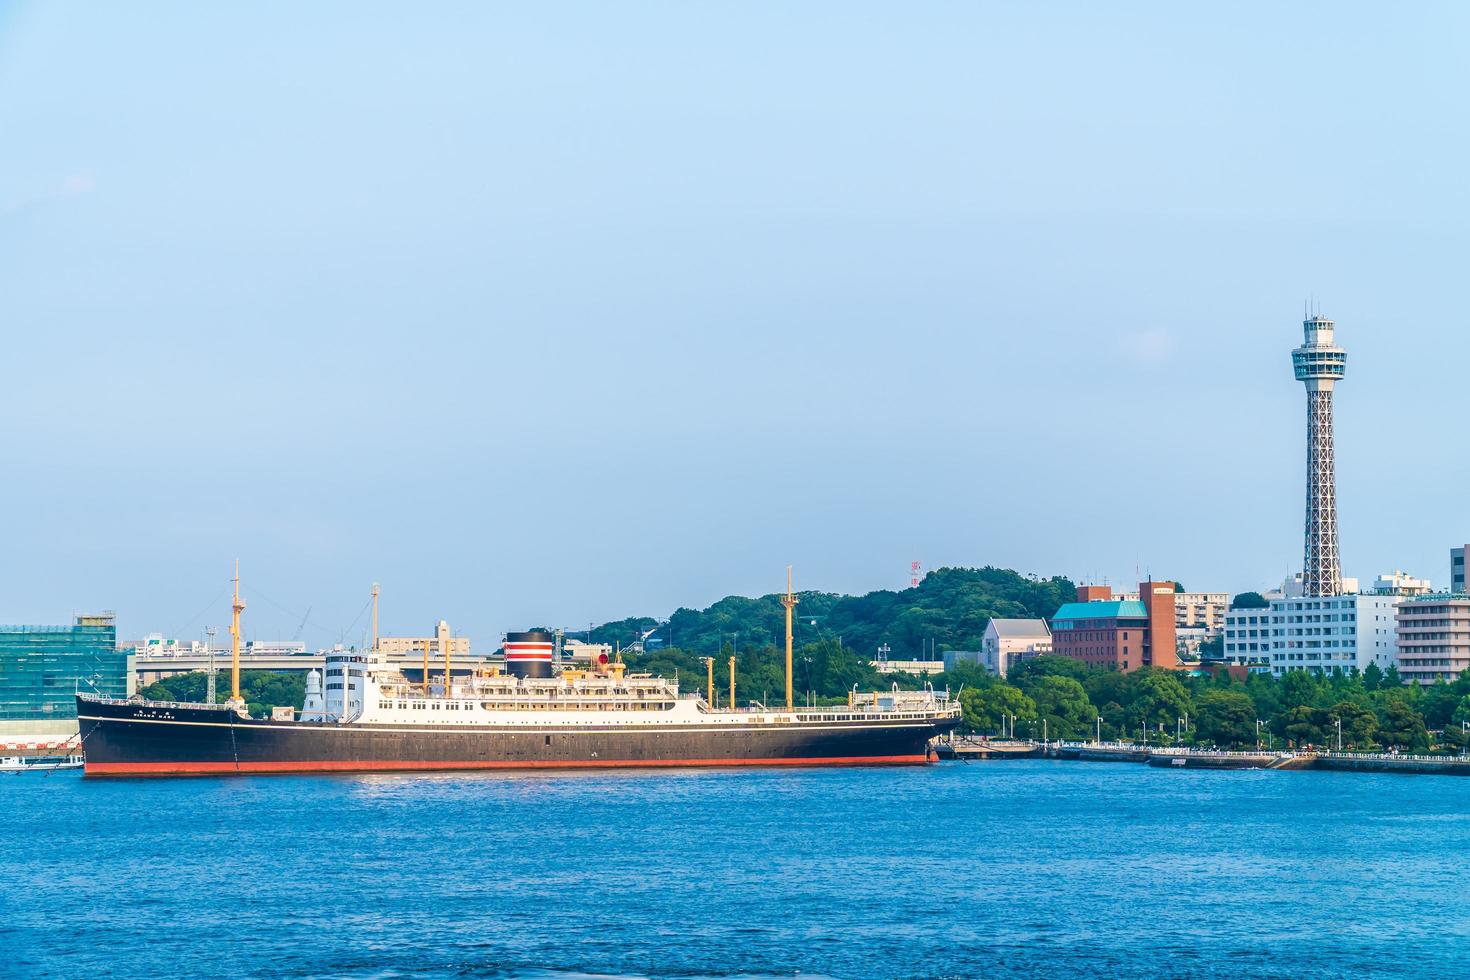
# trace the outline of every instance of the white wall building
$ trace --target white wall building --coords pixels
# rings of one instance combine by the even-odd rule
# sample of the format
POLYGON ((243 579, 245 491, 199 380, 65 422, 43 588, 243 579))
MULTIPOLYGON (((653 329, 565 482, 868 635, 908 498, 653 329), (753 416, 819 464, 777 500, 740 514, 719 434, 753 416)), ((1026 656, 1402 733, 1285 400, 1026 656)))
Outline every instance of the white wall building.
POLYGON ((1267 608, 1244 608, 1227 610, 1223 618, 1223 658, 1227 663, 1245 665, 1267 664, 1270 660, 1271 640, 1271 609, 1267 608))
POLYGON ((1044 619, 1006 619, 992 618, 988 624, 982 642, 982 664, 988 671, 1001 677, 1006 677, 1010 667, 1021 660, 1050 653, 1052 649, 1052 638, 1044 619))
POLYGON ((1271 601, 1271 647, 1269 658, 1272 673, 1279 676, 1292 669, 1305 669, 1316 672, 1364 670, 1372 663, 1384 670, 1396 663, 1396 606, 1401 596, 1361 593, 1352 595, 1283 598, 1271 601))
POLYGON ((1419 579, 1400 570, 1378 576, 1374 583, 1373 592, 1381 594, 1388 594, 1402 597, 1429 594, 1432 590, 1432 583, 1426 579, 1419 579))
MULTIPOLYGON (((1398 572, 1378 577, 1379 590, 1335 596, 1308 597, 1301 595, 1300 575, 1286 581, 1281 592, 1268 594, 1269 609, 1229 609, 1224 616, 1223 659, 1236 664, 1266 663, 1277 677, 1295 668, 1319 672, 1363 670, 1374 663, 1383 671, 1397 663, 1396 605, 1406 597, 1429 587, 1429 583, 1398 572)), ((1344 583, 1356 586, 1356 579, 1343 579, 1344 583)))

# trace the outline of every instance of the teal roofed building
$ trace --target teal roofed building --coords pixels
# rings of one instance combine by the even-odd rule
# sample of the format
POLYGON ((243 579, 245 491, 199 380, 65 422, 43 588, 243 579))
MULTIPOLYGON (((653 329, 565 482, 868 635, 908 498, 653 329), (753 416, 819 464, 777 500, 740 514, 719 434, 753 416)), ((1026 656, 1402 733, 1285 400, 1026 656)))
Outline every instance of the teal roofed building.
POLYGON ((1063 621, 1109 619, 1147 619, 1148 614, 1143 602, 1136 600, 1114 600, 1108 601, 1076 602, 1064 604, 1053 617, 1053 629, 1058 628, 1056 624, 1063 621))
POLYGON ((1091 666, 1127 672, 1144 667, 1177 669, 1179 665, 1176 647, 1176 585, 1166 581, 1148 581, 1140 583, 1137 597, 1116 597, 1109 586, 1082 585, 1078 587, 1076 601, 1062 604, 1051 620, 1053 654, 1080 660, 1091 666))
POLYGON ((0 626, 0 733, 26 735, 76 729, 75 695, 78 690, 119 698, 129 697, 131 676, 129 652, 117 648, 115 618, 111 613, 77 616, 72 626, 0 626))

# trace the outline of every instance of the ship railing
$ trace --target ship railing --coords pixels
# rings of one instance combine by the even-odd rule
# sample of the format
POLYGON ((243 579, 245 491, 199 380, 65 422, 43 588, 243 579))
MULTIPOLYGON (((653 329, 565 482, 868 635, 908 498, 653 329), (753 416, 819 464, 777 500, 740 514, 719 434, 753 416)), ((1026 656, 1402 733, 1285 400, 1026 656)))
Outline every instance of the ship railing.
POLYGON ((160 707, 192 709, 213 709, 225 711, 231 710, 230 706, 225 704, 211 704, 200 702, 156 701, 140 698, 109 698, 85 694, 81 694, 82 700, 94 703, 122 706, 143 704, 160 707))

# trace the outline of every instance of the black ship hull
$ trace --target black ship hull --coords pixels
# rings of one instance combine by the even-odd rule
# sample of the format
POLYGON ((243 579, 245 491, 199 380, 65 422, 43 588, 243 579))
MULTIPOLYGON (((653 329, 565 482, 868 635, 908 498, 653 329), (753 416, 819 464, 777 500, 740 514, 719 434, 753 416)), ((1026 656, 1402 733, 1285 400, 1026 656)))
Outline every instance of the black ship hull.
POLYGON ((890 719, 859 714, 780 724, 738 724, 638 725, 525 728, 470 726, 427 729, 410 725, 368 725, 248 719, 222 708, 142 702, 101 701, 78 697, 78 714, 87 776, 586 768, 713 766, 805 766, 923 764, 930 760, 929 740, 957 724, 958 718, 890 719))

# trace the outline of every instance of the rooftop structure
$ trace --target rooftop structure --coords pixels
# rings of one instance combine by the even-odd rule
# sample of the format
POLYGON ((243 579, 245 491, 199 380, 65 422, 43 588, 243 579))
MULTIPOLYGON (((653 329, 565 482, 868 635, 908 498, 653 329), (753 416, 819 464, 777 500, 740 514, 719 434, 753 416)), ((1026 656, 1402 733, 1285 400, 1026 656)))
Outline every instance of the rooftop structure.
POLYGON ((1374 582, 1373 592, 1381 595, 1412 596, 1426 594, 1432 592, 1432 583, 1426 579, 1419 579, 1400 570, 1379 575, 1374 582))
POLYGON ((1291 352, 1295 377, 1305 385, 1307 394, 1307 479, 1304 547, 1304 592, 1307 597, 1334 596, 1343 594, 1335 496, 1335 460, 1333 422, 1333 390, 1336 382, 1344 377, 1346 356, 1343 349, 1334 344, 1334 321, 1320 315, 1314 315, 1303 321, 1304 344, 1291 352))

